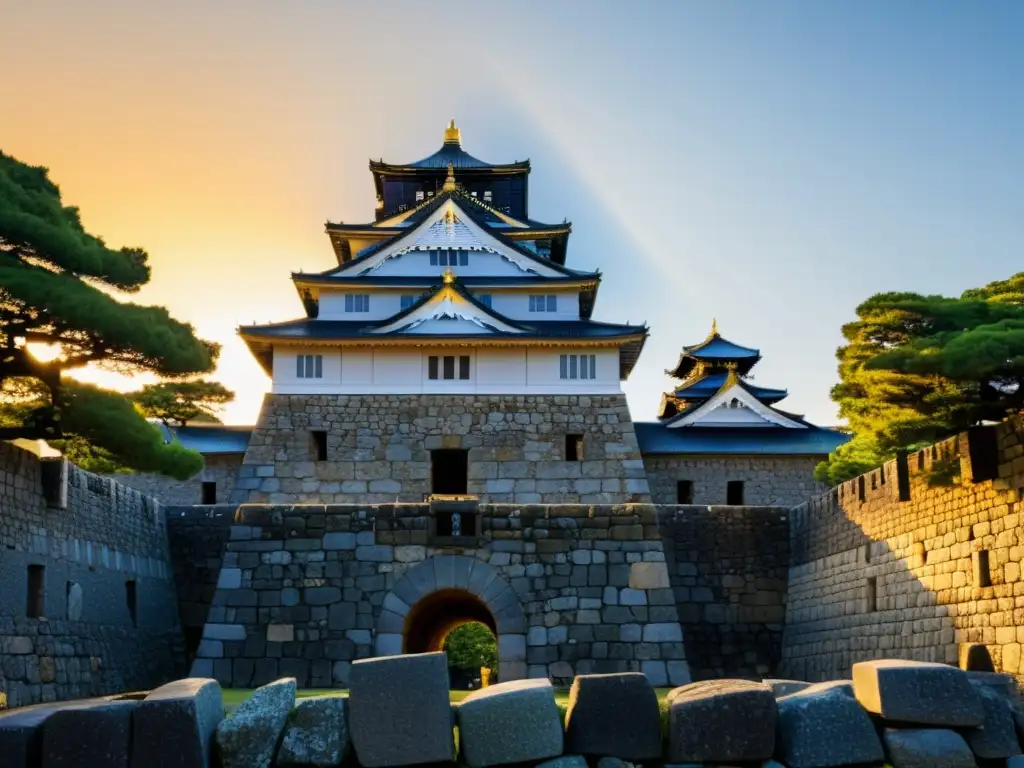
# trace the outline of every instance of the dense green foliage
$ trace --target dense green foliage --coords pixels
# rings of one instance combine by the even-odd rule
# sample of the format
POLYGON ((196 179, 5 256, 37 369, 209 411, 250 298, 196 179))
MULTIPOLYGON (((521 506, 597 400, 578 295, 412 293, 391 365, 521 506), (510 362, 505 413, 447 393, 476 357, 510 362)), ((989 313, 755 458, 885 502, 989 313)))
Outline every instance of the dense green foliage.
POLYGON ((212 423, 221 423, 216 410, 220 406, 234 400, 235 394, 218 382, 203 380, 178 382, 172 381, 146 386, 141 391, 130 394, 131 398, 144 415, 156 419, 169 426, 174 425, 183 426, 192 421, 212 423))
POLYGON ((136 248, 109 249, 101 239, 85 231, 77 208, 63 206, 59 188, 48 178, 47 169, 26 165, 0 151, 0 349, 0 381, 4 386, 0 407, 4 438, 61 439, 132 468, 161 471, 181 477, 199 469, 202 459, 175 446, 164 446, 159 434, 123 396, 64 379, 63 372, 93 363, 124 373, 150 372, 176 378, 208 372, 214 367, 219 346, 196 338, 192 326, 172 319, 166 309, 119 301, 111 293, 137 291, 151 276, 146 252, 136 248), (39 362, 27 349, 27 343, 57 344, 60 356, 48 363, 39 362), (45 388, 14 384, 19 393, 9 398, 9 380, 41 381, 45 388))
POLYGON ((840 382, 831 392, 855 437, 816 468, 816 478, 832 485, 869 470, 894 456, 900 448, 912 450, 942 439, 984 421, 998 421, 1024 409, 1024 271, 1011 278, 964 292, 959 298, 903 293, 886 293, 873 296, 857 308, 858 319, 842 327, 847 344, 838 350, 840 382))
POLYGON ((497 641, 491 630, 480 622, 469 622, 461 625, 446 636, 443 649, 447 653, 449 666, 470 669, 485 668, 497 668, 497 641))

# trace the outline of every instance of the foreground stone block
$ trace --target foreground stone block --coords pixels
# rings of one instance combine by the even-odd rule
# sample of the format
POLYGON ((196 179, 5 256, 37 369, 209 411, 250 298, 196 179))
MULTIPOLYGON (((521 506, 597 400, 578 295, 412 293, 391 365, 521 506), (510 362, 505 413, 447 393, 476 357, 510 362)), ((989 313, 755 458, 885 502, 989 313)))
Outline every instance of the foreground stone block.
POLYGON ((212 765, 213 739, 217 726, 225 716, 220 685, 215 680, 191 678, 170 683, 155 690, 139 703, 134 712, 131 768, 208 768, 212 765))
POLYGON ((579 675, 574 679, 570 692, 565 724, 565 748, 567 752, 596 756, 611 756, 629 760, 650 760, 661 756, 660 710, 656 693, 643 673, 621 673, 597 675, 579 675))
POLYGON ((546 761, 537 765, 536 768, 588 768, 587 762, 582 756, 572 755, 567 755, 546 761))
POLYGON ((360 660, 353 663, 350 671, 349 730, 359 763, 365 768, 378 768, 433 762, 446 762, 454 759, 453 723, 449 699, 447 658, 445 653, 429 653, 360 660))
POLYGON ((460 741, 460 758, 471 768, 477 768, 523 762, 536 762, 560 755, 563 744, 563 729, 551 682, 545 679, 511 681, 484 688, 467 696, 457 707, 460 741))
POLYGON ((217 728, 215 738, 221 758, 223 768, 269 768, 278 742, 296 698, 296 679, 284 678, 259 688, 228 717, 221 721, 217 728))
POLYGON ((777 711, 775 698, 768 685, 742 680, 720 680, 694 683, 669 692, 668 760, 674 763, 691 762, 761 761, 771 758, 774 752, 777 711))
POLYGON ((965 729, 962 734, 973 753, 979 758, 990 759, 1008 758, 1022 753, 1015 728, 1013 713, 1009 701, 1000 694, 997 688, 990 686, 986 682, 971 680, 972 686, 978 694, 984 713, 984 725, 980 728, 965 729))
POLYGON ((883 731, 883 739, 889 763, 895 768, 975 768, 976 764, 973 754, 964 739, 955 731, 943 729, 898 729, 888 728, 883 731))
POLYGON ((132 717, 137 705, 137 701, 104 701, 58 710, 45 720, 42 730, 42 758, 39 765, 43 768, 129 768, 132 730, 132 717))
POLYGON ((849 691, 850 685, 844 682, 813 684, 805 690, 777 699, 778 723, 775 757, 790 768, 828 768, 881 762, 885 756, 875 728, 869 716, 849 691))
POLYGON ((804 690, 812 685, 811 683, 800 681, 781 679, 772 679, 766 678, 761 681, 772 689, 773 695, 777 698, 804 690))
POLYGON ((856 698, 866 710, 891 722, 937 726, 964 727, 976 727, 982 725, 984 714, 980 699, 963 671, 943 664, 902 660, 876 660, 853 664, 853 683, 856 698))
POLYGON ((9 765, 13 768, 36 768, 40 764, 42 744, 42 727, 46 720, 59 709, 92 704, 107 701, 104 699, 90 699, 64 703, 52 703, 30 706, 0 713, 0 753, 5 761, 4 765, 9 765))
POLYGON ((347 749, 349 740, 345 711, 346 704, 345 699, 337 696, 317 696, 300 699, 289 716, 282 741, 277 753, 276 764, 282 768, 286 766, 333 766, 340 765, 347 749))

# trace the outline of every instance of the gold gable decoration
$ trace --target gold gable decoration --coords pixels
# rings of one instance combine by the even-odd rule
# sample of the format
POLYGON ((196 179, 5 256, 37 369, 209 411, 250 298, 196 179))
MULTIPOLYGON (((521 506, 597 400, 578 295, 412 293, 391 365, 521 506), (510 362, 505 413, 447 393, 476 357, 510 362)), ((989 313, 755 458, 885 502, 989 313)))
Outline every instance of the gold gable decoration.
POLYGON ((451 143, 461 145, 461 134, 460 129, 456 125, 453 117, 450 122, 444 133, 444 143, 451 143))

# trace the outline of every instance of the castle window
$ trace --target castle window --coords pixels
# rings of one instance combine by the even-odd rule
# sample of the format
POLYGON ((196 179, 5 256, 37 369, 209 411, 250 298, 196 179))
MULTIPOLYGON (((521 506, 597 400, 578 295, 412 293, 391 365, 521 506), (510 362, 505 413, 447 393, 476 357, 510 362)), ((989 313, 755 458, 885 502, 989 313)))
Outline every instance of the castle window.
POLYGON ((296 374, 297 378, 323 378, 323 359, 322 355, 297 355, 296 374))
POLYGON ((559 366, 559 373, 560 379, 596 379, 596 355, 560 355, 559 366))
POLYGON ((567 434, 565 440, 565 461, 582 461, 584 456, 583 450, 584 446, 583 439, 583 435, 579 434, 567 434))
POLYGON ((32 618, 39 618, 45 616, 45 566, 39 565, 29 565, 27 571, 27 617, 32 618))
POLYGON ((693 503, 693 480, 681 480, 677 482, 677 504, 683 504, 688 505, 693 503))
POLYGON ((427 197, 433 197, 435 193, 433 192, 435 191, 428 191, 427 193, 427 197))
POLYGON ((873 612, 877 611, 877 577, 868 577, 865 582, 865 612, 873 612))
POLYGON ((201 492, 202 504, 217 504, 217 495, 216 482, 210 482, 209 481, 201 483, 201 492))
POLYGON ((365 294, 346 294, 345 299, 345 313, 364 313, 369 312, 369 296, 365 294))
POLYGON ((472 191, 471 194, 472 197, 476 198, 478 195, 477 191, 472 191))
POLYGON ((727 481, 727 495, 726 504, 739 506, 744 504, 744 485, 743 481, 727 481))
POLYGON ((976 587, 988 587, 992 586, 991 575, 988 550, 981 550, 973 553, 974 561, 973 560, 974 582, 976 587))
POLYGON ((557 296, 552 294, 550 295, 529 295, 529 312, 557 312, 557 296))
POLYGON ((428 359, 428 379, 435 380, 442 378, 446 380, 454 380, 456 376, 456 358, 458 362, 458 380, 470 380, 470 356, 431 356, 428 359))
POLYGON ((420 190, 421 191, 416 191, 415 195, 415 199, 418 203, 424 200, 424 191, 420 190))
POLYGON ((311 430, 311 452, 315 461, 327 461, 327 434, 326 430, 311 430))
POLYGON ((493 198, 492 190, 485 190, 483 194, 483 200, 486 202, 492 202, 493 198))

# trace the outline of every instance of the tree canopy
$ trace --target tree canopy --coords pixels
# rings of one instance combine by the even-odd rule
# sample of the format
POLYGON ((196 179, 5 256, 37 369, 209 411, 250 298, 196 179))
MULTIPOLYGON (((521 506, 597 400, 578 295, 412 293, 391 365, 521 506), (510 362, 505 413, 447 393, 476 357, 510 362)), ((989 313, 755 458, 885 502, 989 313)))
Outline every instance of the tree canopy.
POLYGON ((196 381, 164 382, 144 387, 141 391, 130 394, 131 398, 144 415, 158 420, 168 426, 184 426, 193 421, 212 423, 221 423, 216 410, 220 406, 234 400, 235 394, 218 382, 203 380, 196 381))
POLYGON ((468 669, 487 668, 497 668, 497 642, 491 630, 481 622, 470 622, 461 625, 448 634, 444 643, 444 650, 447 654, 450 666, 468 669))
POLYGON ((855 436, 816 468, 817 479, 833 484, 862 473, 895 456, 899 449, 914 450, 985 421, 998 421, 1024 409, 1024 271, 1008 279, 972 289, 955 298, 911 293, 886 293, 875 295, 857 307, 858 319, 842 327, 847 344, 838 349, 840 382, 831 393, 855 436))
POLYGON ((173 319, 165 308, 120 301, 111 294, 137 291, 151 278, 147 253, 139 248, 111 249, 102 239, 86 231, 77 208, 63 205, 59 188, 49 179, 47 169, 27 165, 0 151, 0 382, 3 386, 1 437, 68 441, 106 455, 125 466, 186 477, 201 468, 201 457, 176 445, 165 445, 157 428, 147 422, 124 396, 65 378, 64 372, 93 363, 123 373, 151 372, 164 377, 187 377, 213 370, 220 346, 197 338, 191 325, 173 319), (50 362, 41 362, 28 350, 31 343, 56 345, 60 354, 50 362), (24 383, 34 380, 45 387, 24 383))

